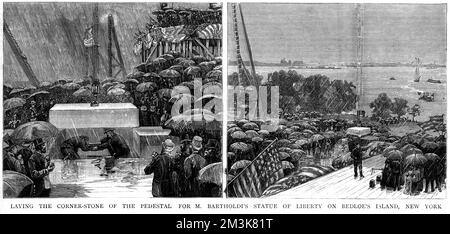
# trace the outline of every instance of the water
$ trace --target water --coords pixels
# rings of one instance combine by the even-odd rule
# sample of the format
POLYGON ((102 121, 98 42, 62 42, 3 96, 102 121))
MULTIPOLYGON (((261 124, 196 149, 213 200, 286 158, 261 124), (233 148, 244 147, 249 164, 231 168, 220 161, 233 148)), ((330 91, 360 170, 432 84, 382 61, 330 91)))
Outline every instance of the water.
MULTIPOLYGON (((419 121, 427 121, 429 116, 444 114, 446 113, 446 68, 428 69, 423 68, 420 70, 422 77, 419 83, 413 82, 415 67, 363 67, 363 92, 361 104, 366 113, 370 114, 370 110, 369 105, 380 93, 385 92, 392 100, 396 97, 405 98, 408 102, 408 106, 412 106, 417 103, 422 107, 420 116, 414 118, 419 121), (435 102, 427 102, 422 100, 418 100, 418 91, 432 92, 435 93, 435 102), (430 78, 438 80, 444 83, 438 84, 432 84, 425 81, 430 78), (393 77, 397 80, 389 80, 390 77, 393 77)), ((326 76, 333 80, 338 79, 350 81, 356 84, 357 72, 357 68, 344 68, 340 69, 291 69, 306 77, 315 74, 321 74, 326 76)), ((257 66, 255 71, 263 76, 266 80, 268 74, 275 71, 284 70, 289 70, 288 67, 261 67, 257 66)), ((230 73, 238 70, 236 66, 230 66, 228 69, 230 73)))

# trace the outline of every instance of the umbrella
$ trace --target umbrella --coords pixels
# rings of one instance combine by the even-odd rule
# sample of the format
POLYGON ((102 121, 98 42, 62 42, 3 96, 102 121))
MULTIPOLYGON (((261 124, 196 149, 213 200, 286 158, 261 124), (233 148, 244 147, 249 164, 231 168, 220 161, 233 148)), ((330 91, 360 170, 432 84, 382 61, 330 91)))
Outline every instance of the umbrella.
POLYGON ((221 79, 222 77, 222 71, 220 70, 212 70, 210 71, 206 74, 207 79, 208 78, 217 79, 221 79))
POLYGON ((248 130, 244 132, 246 133, 244 134, 246 134, 249 139, 250 137, 250 139, 255 137, 259 137, 259 134, 254 130, 248 130))
POLYGON ((92 96, 92 94, 91 90, 84 88, 82 88, 78 90, 73 93, 74 96, 79 97, 88 97, 92 96))
POLYGON ((126 87, 127 86, 121 83, 118 84, 117 84, 113 87, 116 88, 125 89, 126 87))
POLYGON ((146 69, 147 64, 145 63, 141 63, 136 66, 135 67, 136 70, 141 71, 145 71, 146 69))
POLYGON ((262 129, 264 130, 259 130, 258 133, 260 136, 266 137, 270 135, 269 131, 267 130, 262 129))
POLYGON ((247 130, 253 130, 258 131, 259 129, 259 128, 258 124, 257 124, 253 122, 250 122, 246 123, 242 125, 242 129, 247 130))
POLYGON ((222 185, 222 179, 223 169, 222 162, 218 162, 216 163, 210 164, 204 167, 198 172, 198 176, 197 178, 200 182, 209 183, 213 183, 218 185, 222 185))
POLYGON ((54 85, 48 89, 51 90, 54 92, 57 92, 57 90, 64 89, 62 85, 60 84, 55 84, 57 85, 54 85))
POLYGON ((34 93, 29 96, 29 98, 31 98, 41 96, 50 95, 50 93, 48 91, 42 90, 43 91, 39 91, 34 93))
POLYGON ((49 83, 51 82, 45 81, 41 83, 40 86, 41 87, 49 87, 53 84, 49 83))
POLYGON ((214 66, 213 70, 222 70, 222 65, 219 65, 215 67, 214 66))
POLYGON ((107 92, 108 97, 109 96, 119 96, 123 95, 126 91, 124 89, 120 88, 115 88, 115 87, 111 89, 107 92))
POLYGON ((216 131, 221 130, 221 122, 217 121, 216 116, 212 115, 202 114, 198 114, 194 115, 180 115, 174 116, 170 119, 166 121, 165 126, 169 128, 179 130, 188 129, 193 130, 200 129, 204 129, 207 131, 216 131))
POLYGON ((407 144, 403 146, 400 150, 404 152, 404 151, 414 148, 418 148, 414 145, 410 144, 407 144))
POLYGON ((173 60, 174 58, 175 57, 171 54, 164 54, 158 57, 161 58, 162 58, 166 60, 173 60))
POLYGON ((178 65, 174 65, 169 68, 170 69, 175 70, 180 73, 182 73, 184 69, 185 68, 181 65, 177 64, 178 65))
POLYGON ((209 82, 203 85, 202 90, 203 93, 211 93, 217 91, 222 90, 222 84, 218 82, 214 82, 216 81, 212 82, 209 82))
POLYGON ((126 80, 122 83, 129 84, 139 84, 139 81, 135 79, 131 78, 126 80))
POLYGON ((14 142, 27 142, 32 141, 38 138, 46 139, 56 137, 58 133, 58 129, 55 126, 48 122, 40 121, 33 121, 21 125, 15 129, 11 136, 14 142))
POLYGON ((230 134, 237 131, 242 131, 242 129, 236 126, 234 127, 232 127, 227 130, 227 133, 230 134))
POLYGON ((403 159, 403 152, 399 150, 393 150, 388 153, 386 158, 386 162, 395 161, 402 161, 403 159))
POLYGON ((179 65, 183 65, 181 66, 188 68, 186 67, 193 66, 195 65, 195 62, 192 60, 191 60, 186 59, 181 61, 180 60, 179 65))
POLYGON ((201 71, 200 67, 194 66, 191 66, 187 67, 184 71, 184 73, 187 75, 195 75, 200 73, 201 71))
POLYGON ((289 154, 286 152, 281 151, 283 152, 278 152, 277 154, 280 160, 287 160, 285 159, 290 158, 290 154, 289 154))
POLYGON ((187 59, 183 57, 177 57, 179 58, 175 58, 173 62, 175 64, 181 64, 179 63, 183 61, 187 59))
POLYGON ((414 153, 407 156, 404 161, 406 166, 418 167, 422 166, 427 162, 427 158, 422 154, 418 154, 414 153))
POLYGON ((13 171, 3 171, 3 197, 6 198, 30 197, 32 196, 33 190, 33 182, 30 178, 23 174, 13 171))
POLYGON ((247 136, 244 132, 240 131, 236 131, 232 133, 231 134, 231 138, 236 139, 246 139, 247 137, 247 136))
POLYGON ((282 169, 293 169, 295 168, 293 164, 291 162, 285 161, 280 162, 282 163, 282 169))
POLYGON ((258 136, 257 137, 253 137, 251 140, 253 141, 251 142, 260 143, 258 142, 263 142, 263 138, 262 138, 258 136))
POLYGON ((440 157, 437 154, 433 153, 427 153, 424 155, 427 160, 431 162, 435 162, 440 161, 440 157))
POLYGON ((110 83, 116 82, 118 81, 114 78, 107 78, 103 80, 102 79, 101 84, 110 83))
POLYGON ((161 71, 159 74, 159 76, 166 78, 176 78, 181 76, 179 72, 173 69, 168 69, 161 71))
POLYGON ((25 91, 24 89, 19 88, 15 88, 8 94, 12 96, 13 95, 17 95, 25 91))
POLYGON ((289 140, 285 139, 280 139, 282 140, 278 140, 278 142, 277 142, 280 147, 286 146, 286 147, 290 145, 291 143, 289 140))
POLYGON ((323 136, 319 134, 316 134, 311 137, 312 141, 319 141, 324 139, 324 136, 323 136))
POLYGON ((289 133, 288 139, 303 139, 304 137, 302 133, 300 132, 294 132, 290 134, 289 133))
POLYGON ((435 151, 438 147, 438 144, 434 142, 426 142, 422 144, 421 147, 423 150, 430 153, 435 151))
POLYGON ((101 88, 105 90, 107 90, 115 85, 114 83, 105 83, 103 84, 102 84, 101 88))
POLYGON ((76 83, 67 83, 63 85, 63 88, 69 90, 77 90, 82 87, 80 86, 82 85, 80 85, 76 83))
POLYGON ((394 146, 390 146, 383 150, 383 153, 382 153, 384 157, 387 157, 389 153, 390 152, 394 150, 399 150, 394 146))
POLYGON ((305 139, 301 139, 296 141, 295 142, 296 145, 300 145, 301 146, 309 143, 309 141, 305 139))
POLYGON ((423 154, 423 152, 419 149, 415 148, 411 148, 406 150, 401 152, 404 152, 405 155, 418 154, 423 154))
POLYGON ((152 90, 153 90, 158 86, 153 82, 145 82, 140 84, 136 87, 136 91, 140 92, 144 92, 152 90))
POLYGON ((278 150, 281 152, 285 152, 289 154, 293 153, 292 152, 292 149, 288 147, 280 147, 278 150))
POLYGON ((3 107, 4 111, 6 111, 14 108, 21 107, 27 102, 22 98, 19 98, 15 97, 17 98, 12 98, 8 99, 3 102, 3 107))
POLYGON ((250 150, 250 148, 246 143, 242 142, 236 142, 230 145, 231 152, 232 150, 235 153, 240 152, 238 151, 245 152, 247 151, 250 150))
POLYGON ((247 160, 240 160, 236 162, 231 166, 230 171, 233 171, 238 173, 238 170, 246 168, 247 166, 251 164, 251 161, 247 160))

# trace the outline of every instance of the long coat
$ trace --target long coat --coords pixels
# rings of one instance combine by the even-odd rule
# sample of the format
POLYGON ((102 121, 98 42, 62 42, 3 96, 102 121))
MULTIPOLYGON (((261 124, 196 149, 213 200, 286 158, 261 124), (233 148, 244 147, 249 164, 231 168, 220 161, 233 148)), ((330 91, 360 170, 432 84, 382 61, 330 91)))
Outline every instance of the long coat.
POLYGON ((163 154, 156 155, 153 159, 150 164, 145 167, 144 171, 146 175, 154 173, 152 185, 152 195, 155 197, 164 197, 171 196, 172 194, 171 174, 172 162, 171 158, 167 154, 161 153, 163 154))
POLYGON ((123 137, 117 134, 115 134, 111 137, 106 137, 101 140, 101 144, 98 147, 98 149, 108 149, 109 153, 115 158, 125 158, 130 157, 130 149, 125 140, 123 137))
POLYGON ((38 152, 34 152, 33 154, 28 161, 28 165, 30 172, 31 179, 33 180, 35 188, 34 191, 34 196, 39 197, 45 189, 50 189, 49 186, 46 186, 45 181, 45 177, 49 175, 49 172, 47 168, 49 164, 49 160, 45 158, 46 157, 42 154, 38 152))

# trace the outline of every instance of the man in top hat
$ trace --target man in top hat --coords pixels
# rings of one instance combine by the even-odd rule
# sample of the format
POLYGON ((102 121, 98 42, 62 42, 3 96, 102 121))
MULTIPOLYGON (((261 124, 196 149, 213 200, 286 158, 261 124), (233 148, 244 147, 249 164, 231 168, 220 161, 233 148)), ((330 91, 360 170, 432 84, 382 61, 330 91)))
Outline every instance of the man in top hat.
POLYGON ((92 147, 93 150, 101 150, 108 149, 110 155, 114 157, 115 159, 120 158, 125 158, 130 157, 130 149, 124 138, 120 135, 115 132, 114 129, 110 128, 105 128, 103 133, 107 136, 103 138, 100 145, 92 147))
POLYGON ((170 156, 174 150, 175 145, 169 138, 163 142, 162 146, 163 148, 161 154, 154 154, 152 160, 149 165, 145 167, 144 171, 146 175, 154 174, 152 185, 152 193, 153 197, 167 197, 173 195, 173 184, 171 183, 173 160, 170 156))
POLYGON ((220 149, 219 143, 215 140, 213 139, 211 139, 207 141, 209 142, 205 145, 205 154, 206 164, 210 164, 218 162, 222 161, 221 160, 221 155, 219 151, 220 149))
POLYGON ((49 173, 54 170, 55 166, 50 160, 50 159, 43 154, 46 153, 46 147, 45 143, 42 138, 36 138, 32 143, 34 147, 34 151, 28 161, 28 166, 31 178, 34 183, 34 197, 49 197, 51 188, 50 181, 48 177, 49 173))

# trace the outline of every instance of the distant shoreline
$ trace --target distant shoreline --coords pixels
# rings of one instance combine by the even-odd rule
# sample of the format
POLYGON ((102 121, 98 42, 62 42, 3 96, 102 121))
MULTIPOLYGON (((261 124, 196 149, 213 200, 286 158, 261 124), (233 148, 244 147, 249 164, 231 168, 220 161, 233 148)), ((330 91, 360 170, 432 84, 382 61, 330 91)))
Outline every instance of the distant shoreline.
MULTIPOLYGON (((293 65, 277 63, 267 63, 255 61, 254 64, 259 67, 263 66, 268 67, 289 67, 289 69, 334 69, 351 68, 355 68, 358 66, 355 64, 335 65, 309 65, 305 64, 301 65, 293 65)), ((367 64, 363 64, 362 67, 416 67, 412 64, 392 63, 369 63, 367 64)), ((429 69, 446 68, 446 65, 430 64, 424 64, 421 68, 429 69)), ((230 66, 238 66, 237 61, 229 61, 228 64, 230 66)), ((244 61, 244 66, 250 66, 250 61, 244 61)))

